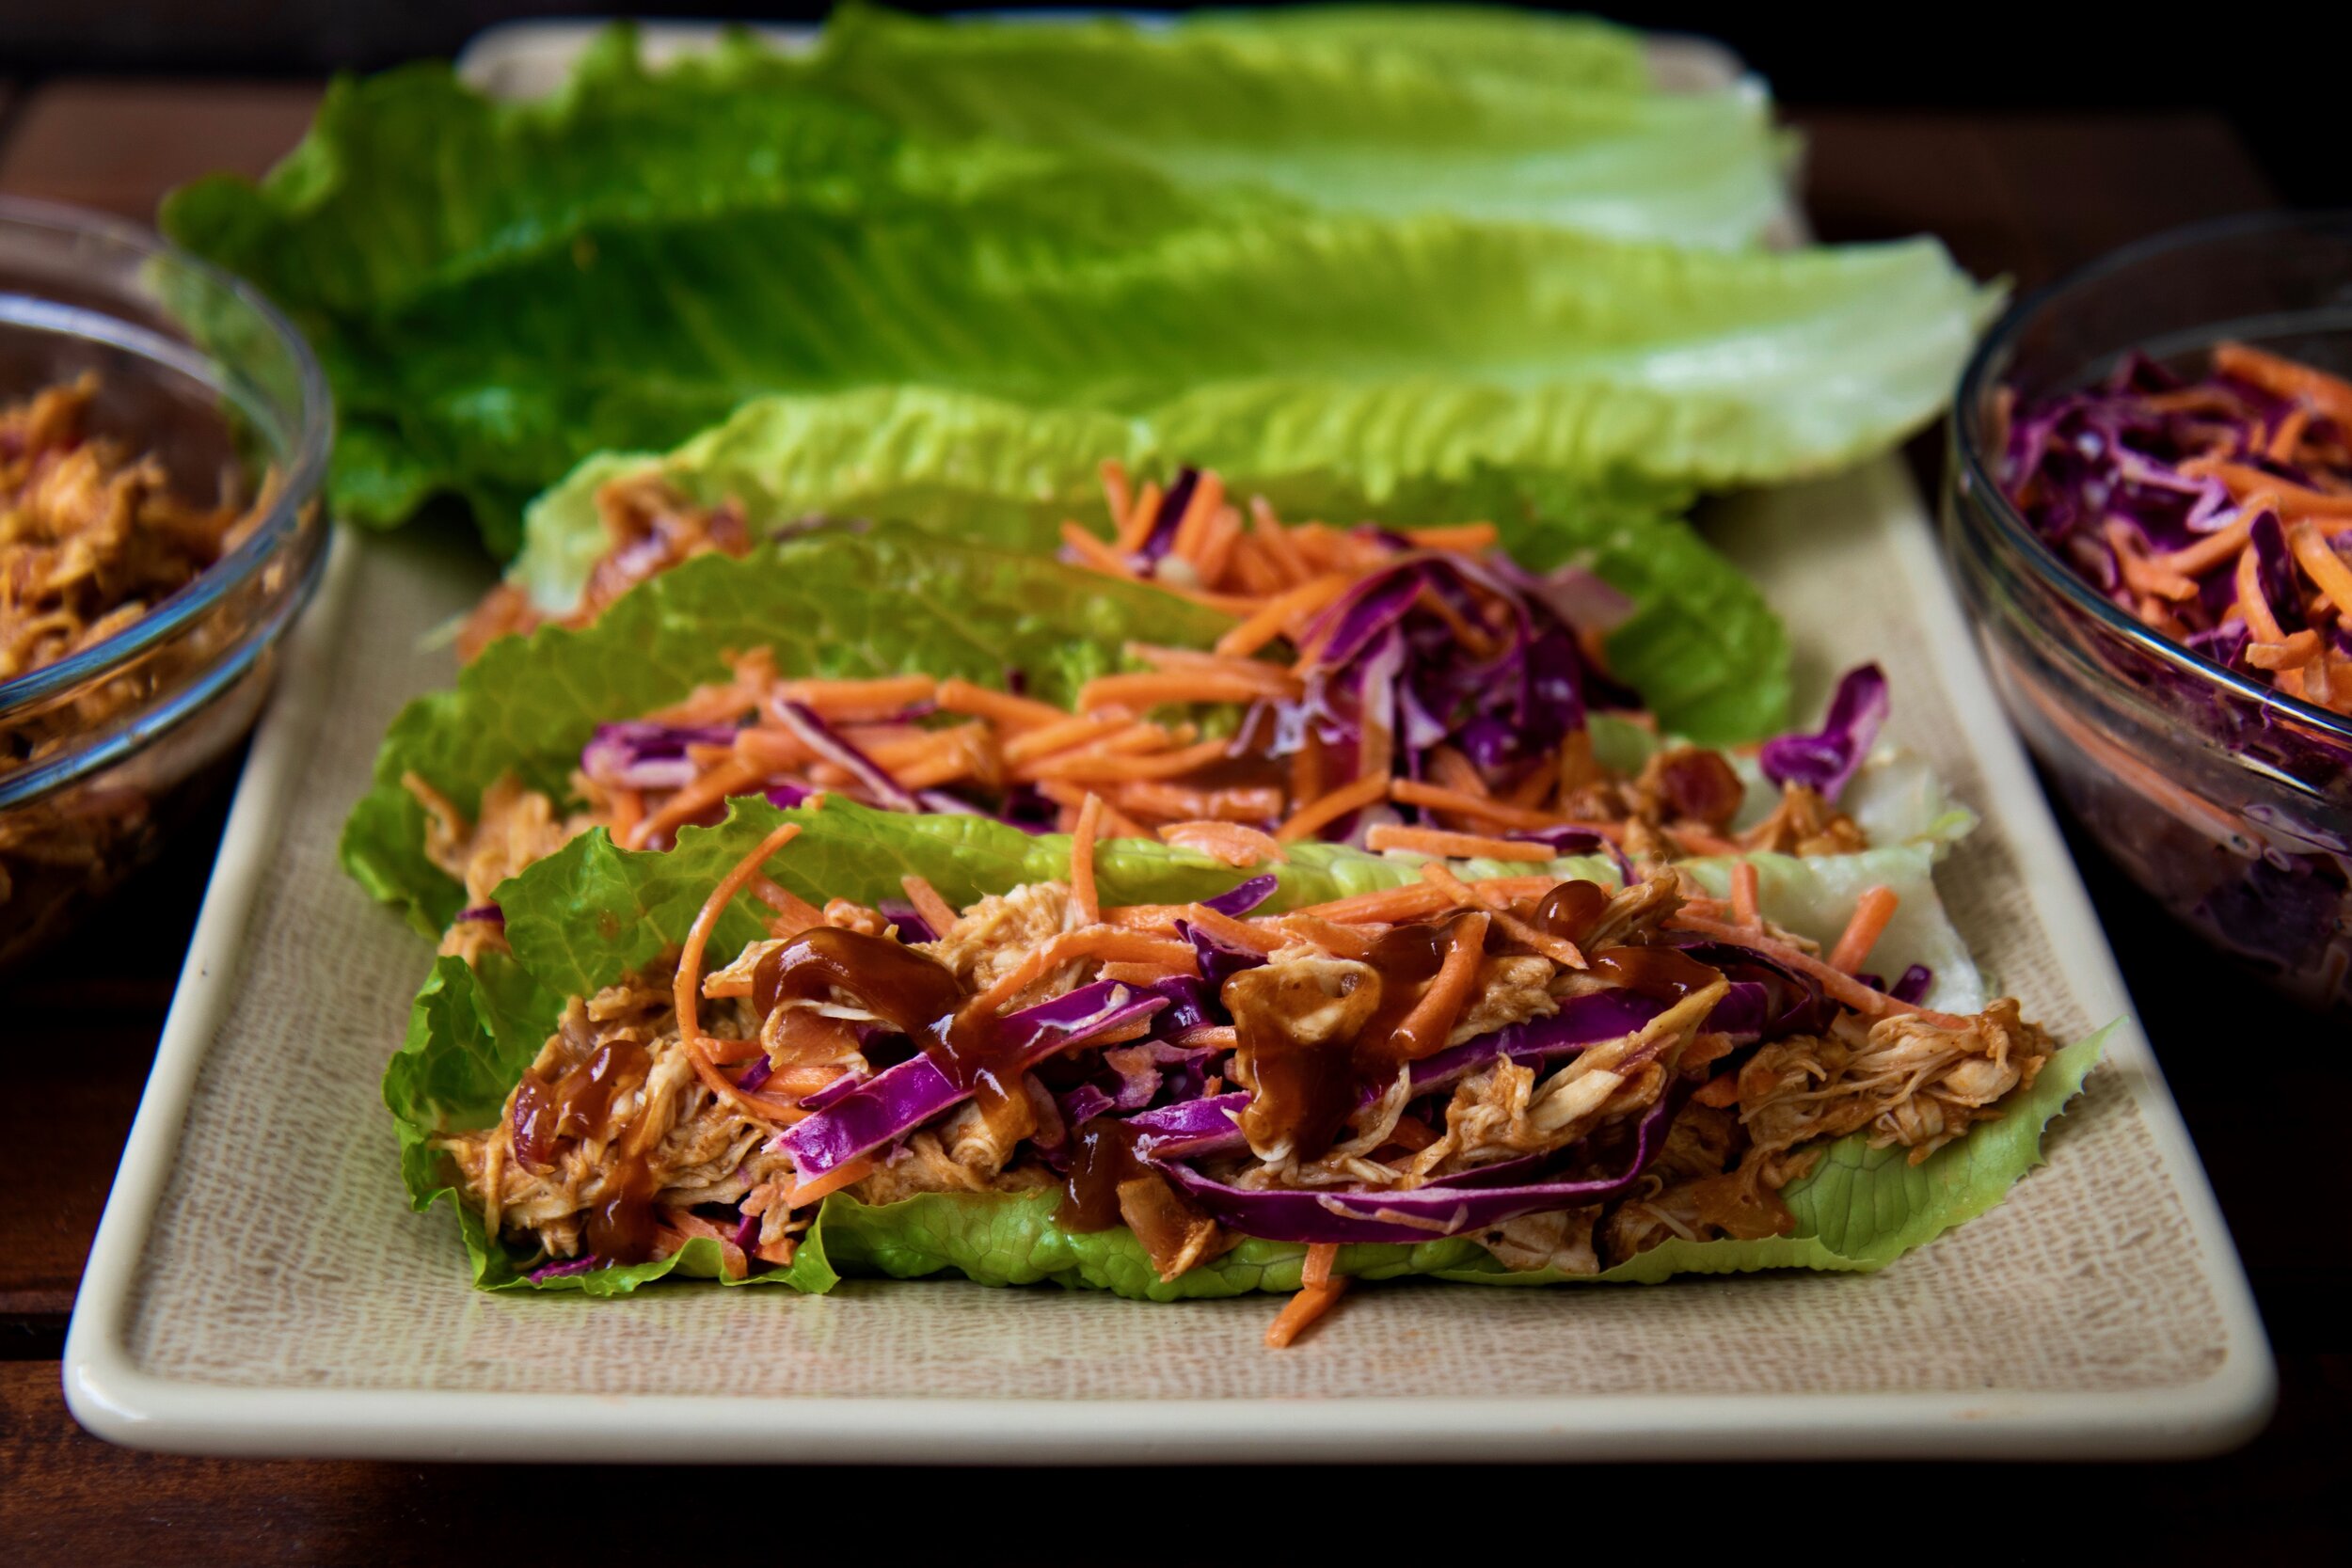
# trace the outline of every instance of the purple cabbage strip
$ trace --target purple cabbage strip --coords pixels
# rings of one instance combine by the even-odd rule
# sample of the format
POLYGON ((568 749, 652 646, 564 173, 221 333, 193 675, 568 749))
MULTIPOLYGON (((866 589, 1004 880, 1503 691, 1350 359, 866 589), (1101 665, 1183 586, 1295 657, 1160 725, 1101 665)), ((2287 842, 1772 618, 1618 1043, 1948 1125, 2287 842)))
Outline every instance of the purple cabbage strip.
POLYGON ((818 714, 804 705, 779 696, 769 704, 771 712, 803 743, 826 760, 852 774, 882 807, 898 812, 919 813, 923 808, 918 800, 855 746, 839 736, 818 714))
POLYGON ((1636 1127, 1634 1149, 1622 1172, 1599 1178, 1486 1187, 1438 1185, 1388 1193, 1245 1189, 1216 1182, 1162 1148, 1147 1157, 1213 1217, 1243 1234, 1268 1240, 1313 1243, 1418 1243, 1442 1236, 1486 1229, 1524 1214, 1612 1201, 1629 1193, 1663 1147, 1666 1132, 1684 1097, 1671 1089, 1645 1110, 1636 1127))
POLYGON ((1914 963, 1908 967, 1888 992, 1898 1001, 1916 1005, 1922 1002, 1932 983, 1933 972, 1928 965, 1914 963))
POLYGON ((739 731, 733 725, 686 726, 639 720, 600 723, 580 754, 580 768, 591 780, 609 786, 644 789, 672 789, 684 787, 701 772, 687 755, 689 745, 730 746, 739 731))
POLYGON ((1868 664, 1849 672, 1840 679, 1822 729, 1813 734, 1794 733, 1766 741, 1757 759, 1763 773, 1776 784, 1804 784, 1834 805, 1867 756, 1891 706, 1884 674, 1876 664, 1868 664))
MULTIPOLYGON (((864 1082, 778 1136, 775 1146, 789 1153, 802 1179, 812 1179, 907 1133, 970 1097, 926 1053, 920 1053, 864 1082)), ((1099 981, 998 1021, 996 1061, 1011 1071, 1024 1071, 1042 1060, 1134 1020, 1154 1014, 1168 1006, 1166 998, 1114 982, 1099 981)))
POLYGON ((1279 879, 1270 873, 1248 879, 1224 894, 1199 901, 1202 906, 1235 918, 1247 915, 1272 896, 1279 887, 1279 879))
POLYGON ((1179 525, 1197 487, 1200 477, 1197 467, 1184 467, 1163 496, 1150 531, 1133 558, 1133 562, 1147 577, 1172 546, 1179 525))
POLYGON ((920 914, 909 900, 884 897, 874 905, 876 911, 897 927, 900 942, 912 943, 936 942, 940 936, 920 914))
POLYGON ((755 1058, 737 1082, 737 1086, 747 1092, 757 1091, 772 1075, 772 1065, 764 1054, 755 1058))
POLYGON ((504 927, 504 918, 501 907, 493 902, 462 910, 456 918, 460 921, 472 921, 504 927))
POLYGON ((581 1258, 549 1264, 531 1272, 526 1277, 534 1283, 588 1272, 599 1266, 600 1259, 594 1254, 581 1258))

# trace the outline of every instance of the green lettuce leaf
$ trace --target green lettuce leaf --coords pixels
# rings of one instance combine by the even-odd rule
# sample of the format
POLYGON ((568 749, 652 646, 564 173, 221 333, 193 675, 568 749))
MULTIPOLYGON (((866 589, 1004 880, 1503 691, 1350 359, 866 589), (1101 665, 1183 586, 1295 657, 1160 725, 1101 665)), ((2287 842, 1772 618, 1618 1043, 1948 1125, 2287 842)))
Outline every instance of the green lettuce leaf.
POLYGON ((400 906, 421 931, 438 933, 462 905, 462 889, 422 855, 424 815, 400 781, 413 771, 470 814, 485 788, 510 768, 529 786, 566 799, 568 776, 598 722, 640 716, 683 698, 698 683, 725 678, 723 650, 769 646, 786 673, 847 677, 916 672, 996 685, 1017 668, 1042 699, 1068 702, 1086 680, 1118 667, 1126 640, 1205 647, 1231 619, 1148 587, 1120 583, 1041 558, 883 527, 861 533, 829 531, 767 547, 740 562, 713 555, 693 560, 623 596, 586 631, 553 628, 496 642, 462 673, 456 688, 414 700, 395 721, 378 752, 373 787, 344 826, 342 863, 373 895, 400 906))
POLYGON ((1679 491, 1813 473, 1879 448, 1933 414, 1989 303, 1931 242, 1788 253, 1686 251, 1520 222, 1328 213, 1260 189, 1179 183, 1118 159, 988 138, 940 142, 800 81, 794 64, 741 43, 656 74, 617 33, 547 103, 489 103, 432 67, 337 86, 306 144, 261 185, 212 179, 176 192, 162 214, 175 239, 260 282, 308 331, 334 382, 343 434, 333 499, 348 516, 391 523, 437 490, 464 494, 501 553, 512 552, 521 501, 595 451, 664 450, 759 393, 927 384, 1150 421, 1166 449, 1233 471, 1343 473, 1375 501, 1414 485, 1472 479, 1482 470, 1679 491))
MULTIPOLYGON (((419 996, 407 1040, 384 1077, 412 1201, 421 1212, 446 1196, 458 1209, 476 1283, 487 1289, 572 1289, 611 1296, 675 1273, 709 1277, 719 1271, 715 1245, 691 1246, 670 1259, 532 1280, 442 1181, 427 1140, 433 1132, 486 1125, 554 1025, 564 995, 596 990, 681 939, 713 882, 781 820, 801 821, 803 832, 767 869, 804 896, 878 897, 914 870, 957 901, 1067 871, 1067 838, 1034 838, 981 819, 895 816, 836 802, 821 811, 787 812, 748 800, 714 829, 688 829, 668 854, 618 851, 601 832, 584 836, 499 889, 515 957, 475 969, 443 958, 419 996)), ((1798 1226, 1791 1236, 1756 1243, 1670 1243, 1594 1277, 1506 1272, 1470 1240, 1343 1247, 1339 1272, 1371 1279, 1420 1274, 1471 1283, 1651 1282, 1677 1273, 1726 1273, 1784 1266, 1870 1271, 1991 1206, 2038 1160, 2042 1129, 2082 1085, 2106 1032, 2061 1051, 2006 1115, 1917 1164, 1858 1135, 1832 1144, 1814 1171, 1784 1191, 1798 1226)), ((1156 1300, 1296 1289, 1303 1248, 1253 1240, 1172 1283, 1160 1282, 1127 1232, 1073 1233, 1055 1225, 1053 1195, 927 1196, 876 1208, 832 1196, 790 1268, 753 1281, 823 1291, 848 1275, 910 1277, 946 1271, 987 1284, 1053 1283, 1156 1300)), ((1834 937, 1863 878, 1896 887, 1914 920, 1881 943, 1890 962, 1944 955, 1958 942, 1933 895, 1929 850, 1916 846, 1834 862, 1765 861, 1759 896, 1768 915, 1809 935, 1834 937)), ((1243 874, 1161 844, 1117 840, 1098 847, 1098 874, 1112 899, 1173 902, 1223 891, 1243 874)), ((1278 870, 1277 909, 1414 879, 1417 860, 1315 845, 1278 870)), ((762 933, 745 900, 723 915, 711 947, 727 953, 762 933)), ((1965 1006, 1979 983, 1963 952, 1938 978, 1937 1001, 1965 1006)), ((1555 862, 1556 873, 1610 879, 1603 862, 1555 862)), ((1512 867, 1456 862, 1463 876, 1498 875, 1512 867)))
POLYGON ((1046 26, 973 19, 944 23, 850 6, 834 13, 808 65, 809 82, 924 135, 950 141, 989 138, 1121 158, 1187 186, 1257 185, 1321 209, 1404 217, 1427 213, 1539 222, 1623 237, 1724 246, 1753 242, 1782 208, 1782 152, 1760 88, 1671 94, 1652 89, 1637 35, 1588 22, 1447 8, 1340 16, 1311 11, 1284 25, 1217 17, 1148 28, 1112 18, 1046 26))
MULTIPOLYGON (((1063 518, 1100 516, 1099 462, 1117 457, 1136 474, 1167 473, 1198 456, 1162 440, 1149 418, 1030 405, 934 388, 877 388, 830 395, 760 398, 662 458, 599 454, 535 500, 527 514, 525 546, 509 575, 546 610, 570 610, 605 544, 594 495, 614 476, 654 468, 674 487, 707 505, 735 499, 756 525, 814 515, 898 518, 946 535, 1050 550, 1063 518)), ((1234 493, 1265 496, 1284 516, 1351 521, 1375 515, 1396 525, 1493 519, 1510 553, 1534 570, 1574 562, 1611 581, 1634 602, 1634 614, 1607 640, 1612 666, 1674 731, 1712 744, 1750 738, 1786 727, 1789 653, 1786 633, 1753 583, 1671 514, 1673 500, 1638 484, 1590 485, 1477 467, 1447 484, 1410 483, 1377 498, 1332 465, 1282 468, 1270 455, 1231 451, 1216 465, 1234 493)))

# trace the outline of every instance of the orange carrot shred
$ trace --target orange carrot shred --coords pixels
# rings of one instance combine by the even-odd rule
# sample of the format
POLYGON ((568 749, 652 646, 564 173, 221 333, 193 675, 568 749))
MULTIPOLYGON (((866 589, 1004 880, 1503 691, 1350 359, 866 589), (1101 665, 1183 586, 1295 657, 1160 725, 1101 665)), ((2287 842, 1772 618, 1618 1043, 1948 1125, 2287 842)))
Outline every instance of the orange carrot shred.
POLYGON ((1323 1286, 1304 1289, 1292 1295, 1266 1331, 1264 1342, 1269 1349, 1287 1348, 1308 1327, 1327 1313, 1343 1291, 1347 1282, 1343 1276, 1323 1286))
POLYGON ((1853 914, 1826 960, 1833 966, 1851 974, 1860 970, 1897 910, 1899 895, 1884 885, 1871 885, 1859 895, 1853 914))
POLYGON ((862 1180, 875 1168, 877 1156, 869 1154, 846 1161, 807 1182, 797 1180, 785 1195, 784 1200, 787 1208, 804 1207, 862 1180))
POLYGON ((1368 774, 1327 793, 1318 800, 1302 807, 1279 826, 1275 835, 1278 841, 1287 844, 1309 838, 1329 823, 1382 799, 1387 792, 1388 780, 1383 775, 1368 774))
POLYGON ((1730 875, 1731 909, 1733 924, 1753 928, 1759 924, 1759 875, 1752 860, 1741 859, 1732 865, 1730 875))
POLYGON ((1072 899, 1082 926, 1100 924, 1101 912, 1094 872, 1095 842, 1104 806, 1099 797, 1089 790, 1080 807, 1070 853, 1072 899))
POLYGON ((1288 857, 1279 841, 1266 832, 1239 824, 1215 821, 1193 821, 1167 824, 1156 830, 1159 839, 1176 847, 1192 849, 1235 866, 1245 867, 1263 863, 1283 863, 1288 857))
POLYGON ((780 824, 722 878, 699 911, 684 944, 674 981, 674 1001, 682 1040, 694 1047, 705 1037, 699 1026, 698 1007, 702 960, 711 932, 732 900, 768 859, 802 833, 799 822, 780 824))
POLYGON ((901 877, 901 884, 916 912, 936 934, 943 936, 959 921, 958 912, 928 880, 920 875, 910 873, 901 877))
POLYGON ((1338 1243, 1322 1243, 1309 1244, 1302 1265, 1302 1285, 1309 1288, 1321 1288, 1330 1283, 1339 1250, 1338 1243))
POLYGON ((1554 852, 1543 843, 1516 841, 1429 829, 1384 825, 1372 828, 1365 837, 1366 847, 1374 851, 1399 850, 1454 859, 1481 858, 1541 863, 1554 859, 1554 852))

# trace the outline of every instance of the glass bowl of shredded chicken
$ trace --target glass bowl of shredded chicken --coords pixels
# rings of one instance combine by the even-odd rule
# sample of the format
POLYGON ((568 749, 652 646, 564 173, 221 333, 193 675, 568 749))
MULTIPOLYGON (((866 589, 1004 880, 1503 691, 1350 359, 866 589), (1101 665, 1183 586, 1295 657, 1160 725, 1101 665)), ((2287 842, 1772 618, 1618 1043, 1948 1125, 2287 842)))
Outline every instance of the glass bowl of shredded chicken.
POLYGON ((280 636, 317 584, 326 531, 315 499, 331 438, 332 412, 323 374, 297 332, 252 289, 125 223, 50 204, 0 200, 0 966, 61 937, 155 851, 229 768, 268 690, 280 636))
POLYGON ((1950 426, 1944 540, 2001 695, 2058 791, 2111 857, 2168 911, 2313 1006, 2352 1006, 2352 214, 2271 214, 2199 227, 2134 245, 2023 302, 1994 326, 1963 377, 1950 426))

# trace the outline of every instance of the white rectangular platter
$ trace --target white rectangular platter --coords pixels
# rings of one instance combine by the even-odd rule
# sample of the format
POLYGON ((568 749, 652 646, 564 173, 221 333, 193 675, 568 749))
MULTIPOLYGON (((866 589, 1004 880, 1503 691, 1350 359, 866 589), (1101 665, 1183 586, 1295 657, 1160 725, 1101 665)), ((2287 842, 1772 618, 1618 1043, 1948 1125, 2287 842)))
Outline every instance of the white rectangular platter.
MULTIPOLYGON (((1767 1275, 1635 1287, 1509 1291, 1401 1282, 1364 1290, 1292 1351, 1261 1349, 1271 1297, 1157 1306, 1051 1289, 993 1290, 959 1281, 851 1281, 825 1298, 678 1285, 623 1301, 474 1293, 450 1215, 409 1213, 377 1082, 431 954, 336 869, 336 833, 399 705, 454 677, 430 636, 486 585, 463 550, 410 536, 339 540, 326 590, 288 648, 280 692, 251 754, 151 1081, 90 1259, 65 1354, 66 1396, 82 1423, 113 1441, 183 1451, 450 1459, 1003 1463, 1963 1456, 2155 1456, 2211 1451, 2245 1439, 2267 1418, 2276 1376, 2242 1271, 2143 1034, 2128 1020, 2033 1172, 2003 1205, 1875 1275, 1767 1275)), ((1911 482, 1893 461, 1720 506, 1710 527, 1784 613, 1799 643, 1799 711, 1815 711, 1838 669, 1876 658, 1893 681, 1892 737, 1923 753, 1985 820, 1938 874, 1950 912, 1995 983, 2066 1039, 2127 1012, 2125 990, 2042 799, 1986 682, 1911 482)), ((477 49, 476 79, 522 71, 565 34, 477 49)))
MULTIPOLYGON (((1061 1462, 1790 1455, 2152 1455, 2211 1450, 2247 1436, 2267 1414, 2275 1375, 2241 1270, 2142 1034, 2129 1022, 2010 1201, 1875 1275, 1769 1275, 1630 1288, 1502 1291, 1402 1283, 1363 1290, 1301 1346, 1276 1355, 1260 1348, 1268 1297, 1158 1306, 1055 1290, 854 1280, 826 1298, 676 1286, 621 1302, 472 1292, 450 1215, 408 1212, 376 1081, 429 957, 425 944, 341 877, 334 838, 383 728, 403 700, 451 678, 451 656, 420 643, 483 586, 481 568, 421 539, 342 539, 325 594, 289 650, 284 687, 252 753, 165 1037, 87 1274, 64 1358, 68 1399, 82 1422, 113 1440, 182 1450, 453 1458, 1061 1462)), ((1892 462, 1726 505, 1715 529, 1797 628, 1804 701, 1818 701, 1835 669, 1875 656, 1894 683, 1894 736, 1925 753, 1986 819, 1939 873, 1945 898, 1991 974, 2065 1038, 2126 1011, 2124 990, 2042 800, 1984 680, 1909 480, 1892 462)))

